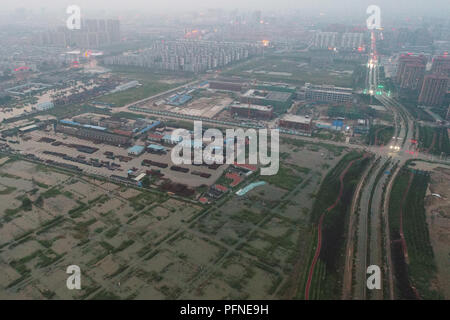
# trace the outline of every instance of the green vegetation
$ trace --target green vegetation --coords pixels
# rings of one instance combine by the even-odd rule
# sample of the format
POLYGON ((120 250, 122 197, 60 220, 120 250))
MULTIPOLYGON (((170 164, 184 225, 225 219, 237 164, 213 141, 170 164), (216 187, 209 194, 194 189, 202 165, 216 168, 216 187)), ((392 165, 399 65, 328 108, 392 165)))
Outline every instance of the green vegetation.
POLYGON ((116 107, 121 107, 125 105, 157 94, 174 88, 182 85, 187 82, 171 84, 162 82, 161 80, 167 79, 167 75, 157 73, 143 70, 138 68, 129 68, 113 68, 115 73, 120 76, 139 81, 141 85, 137 87, 120 92, 109 94, 95 100, 113 105, 116 107))
POLYGON ((434 154, 441 155, 441 153, 448 155, 450 154, 450 143, 447 128, 441 127, 419 126, 419 146, 420 150, 430 153, 434 154))
MULTIPOLYGON (((58 119, 70 118, 81 114, 86 113, 105 114, 109 116, 110 112, 104 109, 95 107, 91 105, 85 104, 69 104, 62 106, 58 106, 54 108, 47 111, 41 112, 44 114, 49 114, 54 116, 58 119)), ((36 114, 33 115, 36 116, 36 114)))
MULTIPOLYGON (((399 269, 404 266, 406 272, 403 272, 404 276, 409 280, 410 286, 415 287, 419 295, 424 299, 436 299, 441 298, 440 293, 436 291, 433 287, 436 277, 436 268, 433 250, 430 240, 424 204, 424 200, 429 181, 429 174, 421 171, 414 173, 406 169, 402 169, 395 181, 392 190, 389 205, 389 223, 391 238, 392 242, 401 238, 401 220, 400 216, 403 211, 403 231, 408 255, 409 259, 409 263, 405 264, 398 258, 394 259, 395 267, 399 269)), ((398 295, 403 298, 408 298, 408 283, 399 279, 397 285, 398 295)))
POLYGON ((168 196, 164 195, 159 195, 148 192, 143 192, 137 196, 134 197, 129 199, 130 203, 130 204, 136 212, 143 210, 146 206, 150 205, 150 204, 163 202, 166 198, 168 196))
POLYGON ((289 190, 294 188, 304 180, 298 175, 295 170, 285 165, 281 164, 278 172, 276 175, 268 176, 261 176, 261 180, 265 181, 271 184, 284 189, 289 190))
POLYGON ((44 183, 42 183, 33 179, 32 178, 33 183, 37 185, 37 186, 41 188, 46 189, 50 188, 50 186, 44 183))
POLYGON ((54 227, 60 224, 65 220, 63 216, 58 216, 44 223, 43 222, 41 229, 37 232, 38 236, 40 234, 42 234, 54 227))
POLYGON ((68 214, 73 218, 76 218, 81 217, 82 213, 88 209, 90 207, 84 203, 80 202, 79 201, 79 205, 76 207, 70 210, 69 210, 68 214))
POLYGON ((0 195, 8 195, 12 193, 17 189, 14 187, 6 186, 8 187, 4 187, 6 188, 0 191, 0 195))
POLYGON ((59 187, 54 187, 50 189, 41 194, 41 195, 43 199, 47 199, 55 197, 61 194, 59 187))
POLYGON ((298 147, 311 147, 317 149, 313 151, 319 151, 318 148, 322 148, 328 151, 333 153, 336 156, 340 156, 345 148, 346 147, 337 146, 325 143, 310 142, 303 140, 291 138, 284 137, 280 137, 280 142, 284 144, 289 144, 298 147))
POLYGON ((242 223, 249 222, 255 224, 259 223, 264 216, 264 215, 257 213, 247 209, 244 209, 232 215, 231 218, 242 223))
POLYGON ((333 131, 322 129, 318 129, 320 130, 315 131, 313 135, 315 137, 319 138, 323 140, 329 140, 338 142, 342 142, 345 141, 345 136, 343 132, 337 131, 333 131))
POLYGON ((445 120, 447 115, 448 109, 447 107, 433 107, 429 109, 435 114, 439 116, 443 119, 445 120))
POLYGON ((395 132, 395 128, 391 126, 377 125, 373 125, 370 129, 368 134, 366 138, 366 143, 369 145, 386 145, 391 141, 393 137, 395 132))
POLYGON ((283 54, 266 54, 265 57, 260 57, 245 61, 236 65, 229 70, 225 70, 223 74, 228 75, 232 75, 255 78, 261 81, 278 82, 290 83, 296 85, 302 85, 306 82, 317 84, 330 84, 343 87, 352 87, 352 75, 354 67, 343 63, 336 62, 330 66, 322 67, 317 67, 310 63, 311 57, 306 56, 283 54))
POLYGON ((121 298, 115 294, 111 292, 107 292, 106 290, 103 290, 99 292, 92 297, 92 300, 118 300, 121 298))
POLYGON ((371 95, 365 94, 359 94, 358 97, 361 102, 368 105, 383 105, 376 97, 371 95))
POLYGON ((22 201, 20 206, 16 208, 10 209, 6 209, 3 217, 4 221, 8 222, 12 220, 15 215, 22 211, 31 211, 33 203, 32 202, 28 197, 24 196, 19 198, 22 201))
POLYGON ((113 238, 116 234, 117 236, 117 234, 120 229, 120 227, 118 226, 116 227, 114 227, 105 232, 105 236, 108 238, 113 238))
MULTIPOLYGON (((345 239, 348 216, 354 192, 361 175, 370 161, 368 157, 364 158, 360 153, 354 151, 344 156, 334 169, 329 172, 322 183, 315 200, 311 216, 311 220, 314 224, 318 223, 323 213, 324 215, 322 230, 322 245, 318 262, 316 266, 313 282, 310 295, 322 299, 335 299, 341 296, 341 290, 343 263, 343 252, 345 245, 345 239), (341 188, 340 177, 352 161, 354 161, 343 178, 343 185, 342 194, 339 193, 341 188)), ((314 251, 310 253, 313 255, 314 251)))
POLYGON ((344 117, 344 118, 353 120, 371 118, 378 118, 380 112, 374 109, 367 106, 353 105, 347 106, 333 106, 328 109, 327 114, 330 118, 344 117))
POLYGON ((21 206, 22 210, 27 211, 31 211, 32 209, 32 202, 28 197, 24 197, 22 200, 22 204, 21 206))
POLYGON ((0 97, 0 106, 2 107, 6 106, 13 100, 12 96, 6 95, 0 97))
POLYGON ((413 118, 417 120, 433 122, 435 121, 433 117, 428 113, 421 108, 417 108, 417 102, 405 99, 401 99, 401 101, 402 105, 406 108, 413 118))

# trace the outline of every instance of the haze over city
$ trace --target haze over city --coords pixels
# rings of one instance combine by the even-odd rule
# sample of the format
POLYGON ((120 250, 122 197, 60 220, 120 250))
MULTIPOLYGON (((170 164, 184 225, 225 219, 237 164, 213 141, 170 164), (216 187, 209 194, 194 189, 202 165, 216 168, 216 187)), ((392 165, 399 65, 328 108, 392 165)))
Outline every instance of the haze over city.
POLYGON ((181 304, 170 304, 170 319, 180 316, 231 316, 268 315, 281 318, 271 301, 326 300, 448 300, 450 296, 450 139, 450 1, 439 0, 377 1, 344 0, 154 1, 20 0, 0 5, 0 271, 0 300, 181 300, 181 304))
POLYGON ((33 9, 39 12, 39 10, 52 11, 64 9, 70 5, 77 5, 87 10, 98 10, 107 12, 132 11, 136 11, 150 13, 161 13, 170 14, 171 12, 188 11, 195 11, 211 9, 242 10, 266 10, 275 12, 291 10, 308 12, 309 13, 325 13, 331 15, 364 15, 367 7, 372 4, 379 5, 387 16, 399 16, 432 15, 441 16, 447 14, 450 9, 450 4, 444 0, 431 0, 426 2, 418 0, 397 0, 393 1, 383 0, 374 1, 364 0, 344 0, 340 1, 330 0, 304 1, 306 0, 280 0, 275 2, 270 0, 246 0, 244 1, 232 0, 224 2, 205 0, 193 0, 189 1, 175 0, 159 1, 131 0, 124 2, 113 2, 105 0, 97 0, 93 1, 83 0, 73 1, 61 0, 42 0, 38 1, 28 0, 21 0, 2 4, 0 12, 10 11, 19 8, 33 9))

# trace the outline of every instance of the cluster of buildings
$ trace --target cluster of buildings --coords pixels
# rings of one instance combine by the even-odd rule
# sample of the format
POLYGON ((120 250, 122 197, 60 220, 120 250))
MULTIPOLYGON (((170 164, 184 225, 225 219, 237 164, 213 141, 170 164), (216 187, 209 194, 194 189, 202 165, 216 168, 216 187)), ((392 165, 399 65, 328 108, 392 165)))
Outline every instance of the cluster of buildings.
POLYGON ((296 87, 281 83, 268 83, 264 82, 258 83, 251 83, 240 78, 219 78, 209 81, 209 88, 213 90, 234 92, 239 98, 230 105, 230 113, 234 116, 245 118, 250 118, 264 120, 270 120, 274 115, 274 113, 281 113, 288 109, 292 104, 293 100, 296 96, 296 87))
MULTIPOLYGON (((17 37, 21 41, 16 45, 0 45, 0 77, 9 77, 19 83, 28 78, 31 73, 36 72, 44 68, 48 70, 49 67, 62 67, 66 61, 63 48, 38 47, 30 44, 22 39, 22 37, 17 37)), ((8 82, 0 83, 0 90, 6 83, 8 82)))
POLYGON ((197 73, 228 65, 228 64, 245 59, 255 55, 262 54, 263 46, 252 44, 245 44, 218 42, 196 41, 154 41, 150 48, 133 52, 128 52, 121 55, 104 58, 104 63, 108 65, 125 65, 142 67, 160 70, 176 71, 193 72, 197 73))
POLYGON ((47 90, 52 87, 51 85, 42 83, 32 82, 28 82, 28 83, 5 89, 5 92, 12 95, 17 96, 32 96, 44 91, 47 90))
MULTIPOLYGON (((292 104, 294 99, 335 104, 349 104, 353 103, 353 88, 338 87, 331 85, 315 85, 307 82, 301 89, 287 84, 279 83, 256 82, 251 83, 240 78, 217 78, 209 82, 209 88, 214 90, 234 92, 238 96, 238 100, 234 101, 229 107, 231 115, 235 117, 246 118, 261 120, 270 120, 277 114, 283 114, 292 104)), ((297 116, 290 118, 282 119, 280 125, 288 129, 296 129, 307 132, 311 132, 311 119, 301 119, 297 116)))
POLYGON ((361 51, 364 45, 364 33, 355 33, 347 32, 343 33, 335 32, 327 32, 317 31, 314 35, 312 41, 312 48, 317 49, 325 49, 330 50, 336 48, 342 50, 348 50, 350 51, 357 50, 361 51))
POLYGON ((74 136, 83 139, 101 143, 122 146, 127 146, 131 144, 133 138, 146 134, 153 129, 157 128, 160 124, 160 122, 149 122, 143 119, 139 119, 132 123, 125 119, 110 118, 92 115, 82 115, 70 120, 60 120, 55 126, 55 131, 74 136))
POLYGON ((400 89, 405 89, 414 91, 419 93, 418 101, 420 105, 433 106, 442 106, 449 88, 450 66, 450 56, 438 56, 433 59, 430 73, 426 74, 427 57, 421 55, 417 56, 411 55, 400 55, 398 63, 397 72, 395 80, 400 89))
POLYGON ((297 98, 311 101, 333 103, 352 103, 353 99, 353 89, 349 88, 339 87, 331 85, 318 85, 307 83, 297 91, 296 87, 285 84, 273 83, 263 83, 251 84, 240 79, 229 78, 227 79, 217 79, 209 81, 209 88, 211 89, 236 92, 241 94, 240 99, 241 104, 246 104, 261 105, 265 106, 269 105, 275 108, 285 108, 290 106, 293 98, 297 98))
POLYGON ((49 101, 45 101, 47 102, 42 102, 35 105, 35 106, 32 108, 38 112, 50 110, 50 109, 54 108, 54 106, 53 102, 49 101))
POLYGON ((96 48, 105 45, 120 42, 121 38, 121 32, 120 21, 117 19, 109 19, 105 20, 97 19, 86 19, 81 21, 81 28, 78 30, 70 30, 66 27, 60 27, 55 30, 52 30, 40 33, 36 39, 37 45, 42 46, 69 47, 73 47, 96 48))

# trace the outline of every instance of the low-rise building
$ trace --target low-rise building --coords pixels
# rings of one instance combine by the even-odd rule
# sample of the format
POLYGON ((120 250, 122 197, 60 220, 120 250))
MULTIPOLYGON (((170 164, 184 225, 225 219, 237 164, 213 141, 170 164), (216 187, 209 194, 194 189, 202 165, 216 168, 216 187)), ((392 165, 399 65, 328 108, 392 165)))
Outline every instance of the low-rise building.
POLYGON ((167 152, 165 147, 164 147, 160 145, 154 144, 149 144, 151 145, 147 146, 147 150, 149 153, 158 154, 165 154, 167 152))
POLYGON ((271 106, 277 110, 285 110, 290 107, 292 103, 292 99, 294 94, 291 92, 271 91, 250 89, 240 97, 240 102, 243 104, 251 104, 267 106, 271 106))
POLYGON ((232 115, 236 115, 240 117, 248 118, 263 119, 271 119, 273 116, 273 106, 267 106, 251 104, 245 104, 237 103, 230 106, 230 111, 232 115))
POLYGON ((312 120, 313 119, 302 116, 289 114, 285 114, 279 121, 280 128, 281 127, 283 127, 288 129, 292 129, 298 131, 311 132, 312 128, 312 120))
POLYGON ((61 120, 55 127, 55 131, 75 136, 79 138, 93 141, 115 145, 122 145, 120 146, 128 145, 130 141, 130 137, 109 132, 105 128, 96 126, 86 125, 82 125, 73 121, 69 121, 61 120))
POLYGON ((129 155, 135 156, 139 156, 140 155, 145 151, 145 147, 144 146, 136 145, 127 150, 129 155))
POLYGON ((317 85, 306 83, 303 88, 304 94, 306 100, 323 102, 340 103, 348 103, 352 101, 353 95, 353 88, 336 87, 332 85, 317 85))

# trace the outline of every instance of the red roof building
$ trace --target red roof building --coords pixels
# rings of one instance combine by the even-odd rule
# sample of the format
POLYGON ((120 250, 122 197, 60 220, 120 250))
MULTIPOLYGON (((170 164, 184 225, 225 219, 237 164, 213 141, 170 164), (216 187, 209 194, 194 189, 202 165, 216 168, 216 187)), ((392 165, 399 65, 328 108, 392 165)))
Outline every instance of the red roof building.
POLYGON ((239 168, 243 168, 246 169, 250 171, 256 171, 257 169, 257 167, 252 165, 246 164, 242 164, 234 163, 234 167, 235 166, 239 168))
POLYGON ((219 184, 215 184, 217 185, 214 185, 214 188, 218 190, 223 192, 227 192, 228 191, 228 187, 227 189, 226 187, 219 184))
POLYGON ((230 185, 233 187, 237 186, 242 180, 242 179, 238 174, 234 173, 232 173, 228 172, 225 176, 226 176, 226 178, 233 180, 230 185))

